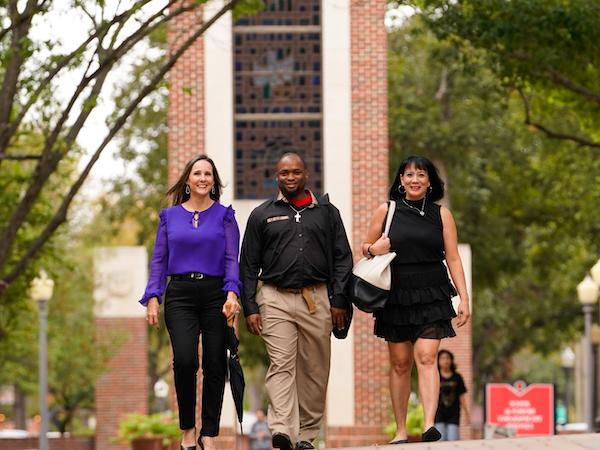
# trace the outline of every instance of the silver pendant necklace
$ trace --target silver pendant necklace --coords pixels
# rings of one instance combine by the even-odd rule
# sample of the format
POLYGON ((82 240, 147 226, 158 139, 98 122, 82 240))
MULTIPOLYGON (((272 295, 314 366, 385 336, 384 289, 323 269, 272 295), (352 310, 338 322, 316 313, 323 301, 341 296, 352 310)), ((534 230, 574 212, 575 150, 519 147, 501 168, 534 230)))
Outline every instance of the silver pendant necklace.
POLYGON ((424 207, 425 209, 426 195, 423 199, 422 205, 420 209, 413 206, 407 203, 403 197, 402 202, 408 207, 416 211, 421 215, 419 216, 424 216, 425 214, 424 207))
POLYGON ((294 216, 295 221, 296 223, 300 223, 301 216, 300 213, 304 211, 308 207, 305 207, 299 210, 296 210, 289 202, 288 205, 291 209, 297 213, 294 216))

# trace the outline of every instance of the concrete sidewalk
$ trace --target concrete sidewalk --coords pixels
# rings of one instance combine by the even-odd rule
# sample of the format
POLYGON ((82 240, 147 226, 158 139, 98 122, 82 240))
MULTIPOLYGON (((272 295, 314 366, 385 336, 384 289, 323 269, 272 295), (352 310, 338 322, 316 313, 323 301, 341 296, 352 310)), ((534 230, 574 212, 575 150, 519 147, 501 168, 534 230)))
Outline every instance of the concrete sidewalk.
MULTIPOLYGON (((576 434, 546 437, 514 438, 487 440, 455 441, 449 442, 415 443, 396 445, 385 445, 377 446, 378 449, 385 450, 498 450, 533 450, 537 449, 552 450, 600 450, 600 433, 595 434, 576 434)), ((371 449, 374 447, 358 447, 356 449, 371 449)))

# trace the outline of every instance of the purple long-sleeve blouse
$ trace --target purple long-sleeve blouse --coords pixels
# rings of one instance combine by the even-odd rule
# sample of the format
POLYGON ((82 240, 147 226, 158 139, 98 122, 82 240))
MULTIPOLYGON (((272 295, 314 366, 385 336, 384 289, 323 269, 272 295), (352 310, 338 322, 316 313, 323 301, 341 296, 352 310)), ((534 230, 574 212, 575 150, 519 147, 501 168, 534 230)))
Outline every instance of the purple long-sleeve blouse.
POLYGON ((172 275, 196 272, 224 278, 224 291, 234 291, 239 297, 241 288, 238 260, 240 235, 233 209, 214 202, 209 208, 199 214, 198 228, 194 228, 192 221, 194 212, 186 210, 181 204, 162 210, 151 261, 149 278, 146 289, 140 303, 145 306, 150 298, 157 297, 160 301, 166 287, 166 277, 172 275))

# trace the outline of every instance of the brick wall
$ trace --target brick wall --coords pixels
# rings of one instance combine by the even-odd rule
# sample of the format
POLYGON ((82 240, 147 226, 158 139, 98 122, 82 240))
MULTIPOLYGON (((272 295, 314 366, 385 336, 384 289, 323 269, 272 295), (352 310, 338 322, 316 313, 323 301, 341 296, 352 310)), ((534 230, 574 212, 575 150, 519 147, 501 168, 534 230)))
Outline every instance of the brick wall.
MULTIPOLYGON (((93 437, 65 437, 63 438, 52 438, 48 440, 50 450, 93 450, 95 449, 93 437)), ((5 450, 29 450, 38 448, 39 440, 36 436, 31 438, 17 439, 0 439, 0 449, 5 450)))
MULTIPOLYGON (((387 70, 387 37, 384 25, 385 2, 378 0, 365 0, 351 3, 351 27, 352 127, 353 217, 352 244, 356 259, 361 256, 360 244, 364 240, 373 210, 386 199, 388 184, 387 70)), ((391 421, 388 385, 388 357, 385 342, 373 336, 373 320, 371 315, 357 311, 354 318, 355 372, 355 427, 331 429, 328 434, 328 444, 333 447, 367 445, 386 442, 387 438, 383 432, 384 426, 391 421)))
POLYGON ((105 371, 97 381, 95 393, 97 426, 96 433, 96 449, 108 450, 129 449, 129 445, 120 445, 111 443, 111 439, 116 436, 120 419, 124 415, 131 412, 146 413, 148 396, 147 325, 143 318, 96 318, 96 330, 99 341, 116 334, 122 344, 114 353, 105 371))
MULTIPOLYGON (((177 180, 184 165, 193 156, 204 152, 204 90, 203 79, 204 75, 203 40, 199 38, 179 60, 169 73, 168 78, 170 86, 169 93, 168 124, 169 129, 168 136, 169 158, 168 163, 169 179, 169 186, 177 180)), ((174 49, 183 42, 202 20, 202 7, 192 12, 183 14, 169 24, 168 41, 170 48, 174 49)))

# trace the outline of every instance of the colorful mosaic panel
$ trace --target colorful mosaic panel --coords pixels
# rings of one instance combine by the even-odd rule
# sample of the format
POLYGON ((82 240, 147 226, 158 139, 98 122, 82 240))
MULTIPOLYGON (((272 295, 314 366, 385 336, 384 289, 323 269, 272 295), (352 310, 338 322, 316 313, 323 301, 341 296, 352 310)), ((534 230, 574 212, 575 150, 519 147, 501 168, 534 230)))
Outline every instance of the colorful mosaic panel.
POLYGON ((240 18, 236 22, 236 26, 297 26, 320 25, 320 0, 262 0, 266 7, 257 14, 240 18))
POLYGON ((237 19, 233 31, 233 45, 235 120, 235 188, 236 198, 255 199, 266 198, 276 193, 275 164, 284 151, 298 151, 305 158, 310 174, 310 186, 316 193, 322 190, 322 123, 320 119, 322 98, 320 15, 320 0, 265 0, 266 9, 254 15, 237 19))
POLYGON ((309 171, 309 187, 318 194, 322 191, 322 161, 321 150, 322 144, 321 121, 238 121, 235 126, 236 198, 257 199, 271 197, 277 193, 277 184, 275 178, 275 166, 282 153, 286 151, 296 151, 303 155, 309 171))
POLYGON ((266 113, 321 112, 321 68, 320 35, 316 34, 235 34, 235 101, 236 113, 266 113))

